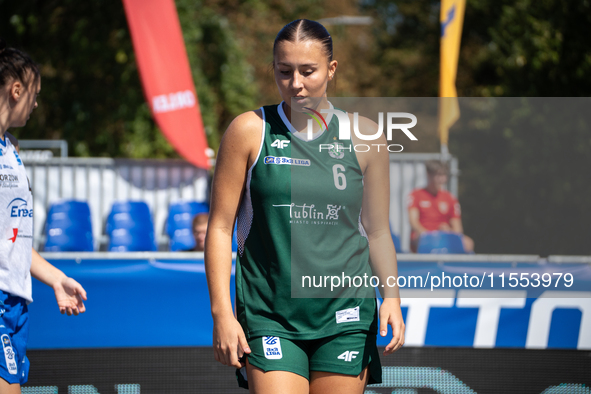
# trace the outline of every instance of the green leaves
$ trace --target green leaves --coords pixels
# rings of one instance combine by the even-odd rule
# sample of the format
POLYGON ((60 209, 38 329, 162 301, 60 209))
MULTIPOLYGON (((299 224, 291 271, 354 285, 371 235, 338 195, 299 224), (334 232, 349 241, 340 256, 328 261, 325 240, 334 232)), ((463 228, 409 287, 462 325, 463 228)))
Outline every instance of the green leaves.
MULTIPOLYGON (((1 26, 11 26, 2 33, 9 45, 23 48, 40 66, 42 77, 42 91, 39 97, 39 106, 24 130, 15 130, 16 137, 31 139, 66 139, 74 148, 72 154, 79 156, 97 156, 142 158, 155 157, 178 157, 155 125, 145 101, 122 3, 118 0, 96 2, 56 1, 40 2, 10 2, 4 4, 0 20, 1 26)), ((178 0, 177 6, 203 118, 210 146, 217 147, 220 135, 232 118, 242 112, 256 107, 256 89, 251 67, 246 60, 231 23, 207 6, 188 0, 178 0)))

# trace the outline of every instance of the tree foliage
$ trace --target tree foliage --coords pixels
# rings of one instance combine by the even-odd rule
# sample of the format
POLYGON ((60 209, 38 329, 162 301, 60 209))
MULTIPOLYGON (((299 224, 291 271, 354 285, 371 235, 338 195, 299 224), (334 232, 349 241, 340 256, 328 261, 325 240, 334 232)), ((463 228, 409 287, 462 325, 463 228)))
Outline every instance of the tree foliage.
MULTIPOLYGON (((1 33, 10 45, 24 49, 40 65, 42 77, 42 92, 39 98, 40 105, 23 134, 16 130, 17 137, 31 139, 67 139, 75 156, 141 157, 177 157, 175 152, 159 131, 152 119, 142 91, 132 44, 122 4, 119 0, 92 2, 46 0, 42 1, 16 2, 1 2, 0 24, 3 28, 1 33)), ((210 145, 216 146, 219 140, 219 131, 227 119, 253 106, 256 93, 250 65, 246 61, 236 37, 236 32, 224 17, 199 2, 179 0, 177 5, 205 125, 210 145)))
MULTIPOLYGON (((575 122, 589 105, 589 100, 558 99, 520 102, 507 97, 587 97, 591 95, 591 46, 587 37, 591 37, 591 2, 562 0, 467 0, 457 78, 458 95, 466 97, 501 97, 503 116, 496 112, 486 114, 490 127, 468 127, 460 121, 450 132, 450 151, 460 159, 460 193, 465 231, 474 237, 479 253, 590 254, 591 248, 586 240, 591 228, 591 184, 588 180, 591 166, 591 135, 588 121, 575 122)), ((437 96, 439 53, 439 0, 406 0, 400 1, 364 0, 364 10, 375 16, 374 36, 378 47, 372 59, 381 71, 371 83, 382 96, 437 96)), ((420 148, 433 151, 427 137, 420 148)))

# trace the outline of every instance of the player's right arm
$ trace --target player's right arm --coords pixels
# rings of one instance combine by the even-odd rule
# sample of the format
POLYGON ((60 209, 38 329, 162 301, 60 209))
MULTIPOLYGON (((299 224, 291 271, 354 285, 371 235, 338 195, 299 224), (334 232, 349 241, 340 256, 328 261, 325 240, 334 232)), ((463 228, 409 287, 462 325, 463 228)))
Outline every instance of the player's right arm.
POLYGON ((231 247, 233 228, 244 188, 248 170, 256 158, 261 139, 262 119, 260 111, 253 111, 238 116, 229 126, 220 143, 212 185, 210 212, 205 244, 205 266, 211 304, 211 310, 214 323, 213 340, 215 359, 225 365, 241 367, 239 359, 245 353, 251 353, 243 331, 233 314, 230 290, 232 255, 231 247))

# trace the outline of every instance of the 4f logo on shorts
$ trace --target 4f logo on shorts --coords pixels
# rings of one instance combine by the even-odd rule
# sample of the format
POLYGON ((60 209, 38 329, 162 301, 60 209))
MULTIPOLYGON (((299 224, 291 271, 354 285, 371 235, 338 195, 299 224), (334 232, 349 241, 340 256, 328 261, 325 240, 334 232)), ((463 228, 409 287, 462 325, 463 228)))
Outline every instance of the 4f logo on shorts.
POLYGON ((352 359, 356 358, 359 353, 358 351, 347 351, 336 357, 339 359, 343 360, 347 362, 351 362, 352 360, 352 359))
POLYGON ((13 375, 17 375, 17 368, 16 357, 13 349, 11 345, 10 337, 5 334, 0 337, 2 342, 5 358, 7 368, 9 373, 13 375))
POLYGON ((276 147, 280 149, 284 149, 290 142, 289 140, 282 140, 276 139, 271 145, 272 147, 276 147))
POLYGON ((280 341, 280 337, 268 336, 263 336, 262 339, 264 354, 267 359, 282 359, 282 353, 280 341))

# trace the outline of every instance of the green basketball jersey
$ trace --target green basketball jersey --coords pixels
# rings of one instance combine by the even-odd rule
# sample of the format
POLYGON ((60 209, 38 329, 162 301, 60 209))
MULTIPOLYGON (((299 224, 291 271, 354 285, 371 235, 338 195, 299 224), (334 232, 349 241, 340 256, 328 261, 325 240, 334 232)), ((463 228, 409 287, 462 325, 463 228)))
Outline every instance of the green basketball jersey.
POLYGON ((360 219, 363 191, 363 175, 350 141, 338 141, 338 120, 336 116, 327 117, 328 128, 309 141, 299 138, 290 131, 291 125, 280 105, 263 107, 263 131, 259 153, 248 173, 246 187, 238 217, 238 248, 236 270, 237 316, 248 338, 260 336, 276 336, 292 339, 315 339, 349 331, 377 331, 377 321, 375 291, 366 281, 372 274, 369 265, 369 246, 360 219), (355 282, 354 277, 365 277, 366 283, 359 288, 359 279, 355 282), (343 286, 331 287, 337 281, 333 277, 338 277, 343 286))

